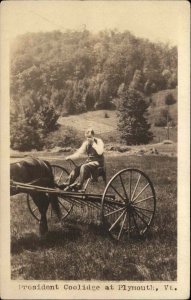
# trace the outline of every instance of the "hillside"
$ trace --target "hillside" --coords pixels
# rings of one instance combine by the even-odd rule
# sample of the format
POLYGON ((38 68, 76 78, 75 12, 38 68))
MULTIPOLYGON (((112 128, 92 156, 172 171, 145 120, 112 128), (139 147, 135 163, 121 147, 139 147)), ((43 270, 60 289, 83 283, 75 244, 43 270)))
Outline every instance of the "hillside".
MULTIPOLYGON (((72 115, 59 118, 58 123, 61 125, 72 127, 78 131, 84 132, 87 127, 91 127, 94 128, 97 134, 102 136, 106 142, 119 142, 119 134, 117 131, 117 112, 109 110, 98 110, 84 113, 77 115, 72 115)), ((155 136, 153 142, 159 142, 167 138, 167 133, 165 127, 156 127, 154 124, 156 119, 160 114, 161 110, 166 109, 165 100, 166 95, 170 93, 175 97, 176 103, 169 107, 169 112, 173 122, 177 125, 177 89, 170 90, 165 90, 152 94, 152 102, 149 108, 149 113, 148 118, 150 123, 152 127, 152 130, 155 136)), ((174 127, 170 129, 170 137, 175 143, 177 140, 177 129, 174 127)))
MULTIPOLYGON (((177 126, 170 127, 169 132, 169 139, 173 142, 167 142, 167 127, 158 127, 154 126, 154 121, 159 114, 161 109, 164 109, 166 106, 164 101, 165 97, 168 93, 172 93, 176 101, 176 103, 170 106, 169 109, 173 122, 177 123, 177 89, 165 90, 152 94, 152 103, 149 109, 149 113, 148 118, 151 124, 151 129, 154 135, 154 137, 150 144, 137 146, 136 145, 130 146, 120 145, 120 135, 117 129, 117 110, 100 110, 88 112, 76 115, 70 115, 58 118, 58 123, 61 125, 58 131, 53 132, 47 136, 47 143, 44 151, 36 151, 31 155, 36 155, 42 157, 52 157, 56 155, 66 155, 63 153, 72 151, 79 146, 84 138, 84 132, 88 126, 95 129, 96 134, 103 139, 106 146, 107 154, 123 155, 123 151, 127 155, 147 155, 154 154, 153 149, 157 150, 157 154, 172 156, 177 154, 177 126)), ((31 152, 24 152, 12 151, 11 154, 12 159, 17 159, 31 154, 31 152)))
POLYGON ((169 112, 171 117, 175 124, 177 124, 177 100, 178 102, 177 95, 177 88, 175 89, 171 89, 160 91, 156 93, 152 94, 151 99, 152 97, 152 102, 150 107, 149 110, 149 120, 151 124, 154 124, 156 117, 159 116, 161 110, 162 110, 168 107, 166 105, 165 102, 165 98, 168 94, 172 94, 176 102, 172 105, 169 106, 169 112))
POLYGON ((99 110, 97 111, 93 111, 84 113, 77 115, 73 115, 62 117, 58 120, 58 123, 65 126, 73 127, 77 130, 81 131, 85 131, 87 127, 91 127, 94 128, 97 134, 107 133, 113 131, 117 129, 117 115, 116 111, 104 110, 99 110), (104 116, 107 115, 107 117, 104 116))
POLYGON ((114 99, 118 98, 123 91, 130 87, 147 95, 167 89, 174 89, 177 85, 177 48, 161 43, 153 43, 148 40, 141 39, 136 37, 128 31, 122 32, 108 30, 94 34, 86 30, 78 31, 29 33, 17 37, 13 43, 10 50, 10 94, 11 102, 10 143, 12 148, 20 150, 42 149, 47 146, 45 141, 48 135, 53 133, 56 128, 56 123, 59 116, 74 115, 82 114, 79 123, 78 117, 65 119, 63 122, 83 130, 83 121, 92 123, 93 128, 98 126, 98 132, 111 133, 112 140, 116 140, 116 133, 112 133, 116 126, 116 122, 112 115, 107 121, 105 117, 99 119, 99 114, 94 116, 91 111, 103 109, 114 109, 114 99), (90 115, 83 114, 89 110, 90 115))
POLYGON ((165 104, 165 96, 169 93, 171 93, 174 97, 177 102, 177 88, 174 89, 168 89, 160 91, 156 93, 153 93, 151 97, 153 100, 153 101, 156 105, 156 107, 164 106, 165 104))

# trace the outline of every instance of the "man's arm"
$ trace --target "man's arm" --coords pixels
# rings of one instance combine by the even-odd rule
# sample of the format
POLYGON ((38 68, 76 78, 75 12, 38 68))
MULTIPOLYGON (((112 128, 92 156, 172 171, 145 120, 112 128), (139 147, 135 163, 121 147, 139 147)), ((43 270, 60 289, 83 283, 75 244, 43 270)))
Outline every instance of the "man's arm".
POLYGON ((98 139, 96 138, 97 143, 94 141, 92 145, 92 146, 96 151, 98 155, 102 155, 104 151, 104 144, 102 140, 100 139, 98 139))
POLYGON ((86 152, 86 142, 84 142, 81 146, 76 152, 71 155, 70 155, 65 158, 66 160, 73 159, 71 160, 78 158, 79 157, 86 152))

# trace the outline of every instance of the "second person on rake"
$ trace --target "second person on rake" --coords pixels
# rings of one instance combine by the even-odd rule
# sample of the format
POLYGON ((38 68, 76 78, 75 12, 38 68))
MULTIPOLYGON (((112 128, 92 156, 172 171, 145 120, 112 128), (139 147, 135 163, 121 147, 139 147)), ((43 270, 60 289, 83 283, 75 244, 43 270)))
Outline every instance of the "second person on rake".
POLYGON ((87 159, 84 163, 79 166, 76 166, 72 172, 70 174, 67 180, 62 186, 62 187, 66 191, 77 190, 81 190, 83 187, 84 182, 89 178, 96 178, 97 174, 98 168, 104 166, 104 158, 103 154, 104 152, 104 145, 103 141, 99 138, 95 137, 93 129, 88 129, 85 133, 85 137, 86 139, 81 146, 75 153, 71 155, 66 157, 66 160, 75 159, 79 157, 83 154, 87 154, 88 158, 87 159))

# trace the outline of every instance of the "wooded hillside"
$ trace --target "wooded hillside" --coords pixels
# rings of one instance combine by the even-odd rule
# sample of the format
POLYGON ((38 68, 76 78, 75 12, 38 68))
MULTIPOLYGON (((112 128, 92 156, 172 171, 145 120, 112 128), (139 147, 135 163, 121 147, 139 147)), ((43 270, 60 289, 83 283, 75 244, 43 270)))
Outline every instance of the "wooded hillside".
POLYGON ((39 102, 47 101, 52 103, 59 112, 78 113, 96 108, 110 108, 112 100, 123 90, 125 86, 132 86, 148 95, 150 93, 169 88, 174 88, 177 84, 177 51, 176 47, 170 47, 165 44, 154 44, 147 40, 137 38, 128 31, 121 33, 116 30, 105 31, 98 34, 93 34, 86 30, 80 32, 74 31, 69 31, 62 33, 58 31, 43 33, 29 33, 19 37, 15 40, 11 48, 11 97, 14 102, 21 104, 25 107, 33 104, 39 102))
POLYGON ((133 89, 139 92, 150 101, 153 93, 167 89, 174 89, 177 85, 177 48, 161 43, 153 43, 148 40, 137 38, 127 31, 121 32, 114 30, 103 31, 96 34, 85 31, 48 32, 30 33, 17 37, 11 46, 10 90, 11 100, 11 146, 15 149, 41 149, 44 145, 44 138, 57 128, 57 119, 61 116, 67 114, 76 114, 97 109, 114 109, 118 106, 119 100, 128 88, 133 89))

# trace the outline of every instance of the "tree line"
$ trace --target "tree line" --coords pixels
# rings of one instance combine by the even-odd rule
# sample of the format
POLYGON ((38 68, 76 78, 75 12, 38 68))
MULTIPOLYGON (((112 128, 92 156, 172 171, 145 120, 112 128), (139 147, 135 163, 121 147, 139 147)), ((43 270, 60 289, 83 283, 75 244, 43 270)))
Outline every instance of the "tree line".
POLYGON ((39 132, 36 144, 40 143, 44 135, 55 129, 57 118, 64 114, 75 114, 96 109, 117 108, 122 94, 130 88, 148 96, 157 91, 177 87, 177 48, 161 43, 153 43, 148 40, 135 37, 129 31, 121 32, 114 30, 108 30, 93 34, 87 30, 79 31, 69 31, 63 32, 57 31, 42 33, 29 33, 17 37, 11 46, 10 66, 11 121, 11 136, 15 136, 17 129, 22 129, 24 123, 30 132, 34 129, 39 132))

